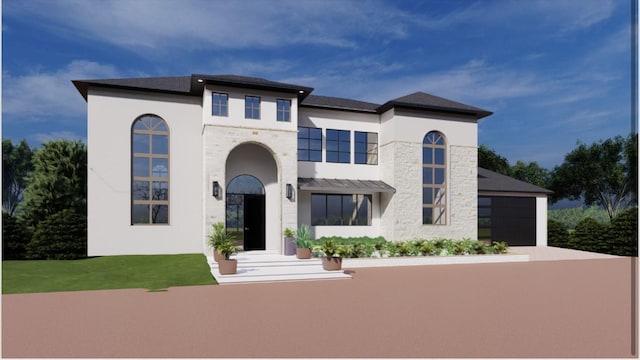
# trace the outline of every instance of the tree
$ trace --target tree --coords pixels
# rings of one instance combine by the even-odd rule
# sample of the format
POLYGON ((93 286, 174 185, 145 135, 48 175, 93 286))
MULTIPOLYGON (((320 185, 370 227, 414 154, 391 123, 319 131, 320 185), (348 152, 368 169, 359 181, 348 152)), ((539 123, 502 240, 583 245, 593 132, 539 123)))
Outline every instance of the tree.
POLYGON ((13 145, 10 139, 4 139, 2 143, 3 150, 2 159, 3 188, 2 193, 3 200, 2 203, 3 210, 13 217, 23 197, 24 190, 26 186, 26 176, 32 169, 32 165, 31 161, 33 152, 25 140, 23 140, 16 146, 13 145))
POLYGON ((54 140, 43 144, 42 148, 35 151, 33 158, 33 171, 29 174, 25 191, 25 200, 24 209, 29 225, 34 226, 48 217, 65 209, 72 209, 78 214, 86 214, 87 152, 84 144, 80 141, 54 140))
POLYGON ((518 160, 516 164, 510 168, 509 173, 510 176, 519 180, 541 187, 546 188, 548 185, 550 175, 548 170, 539 166, 537 162, 533 162, 525 163, 524 161, 518 160))
POLYGON ((499 155, 493 150, 484 145, 480 145, 478 149, 478 166, 504 175, 509 175, 510 166, 507 159, 499 155))
MULTIPOLYGON (((589 146, 579 142, 577 148, 565 156, 565 160, 561 165, 554 168, 551 176, 550 187, 554 192, 551 197, 552 203, 560 199, 567 198, 573 200, 583 199, 586 205, 597 204, 606 210, 610 219, 614 218, 620 209, 631 203, 634 181, 637 185, 637 179, 632 179, 633 175, 629 165, 632 161, 633 152, 625 151, 629 146, 628 141, 634 141, 635 135, 626 139, 619 136, 595 143, 589 146)), ((635 161, 637 164, 637 152, 635 161)))

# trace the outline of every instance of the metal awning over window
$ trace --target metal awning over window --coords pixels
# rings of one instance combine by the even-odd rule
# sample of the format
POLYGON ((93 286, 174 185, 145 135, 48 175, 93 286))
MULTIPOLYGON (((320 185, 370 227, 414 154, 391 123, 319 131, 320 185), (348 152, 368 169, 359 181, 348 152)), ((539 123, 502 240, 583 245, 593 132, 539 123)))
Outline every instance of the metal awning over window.
POLYGON ((339 179, 311 178, 298 178, 298 187, 300 190, 311 191, 334 191, 354 193, 364 193, 379 192, 396 193, 395 189, 382 181, 372 180, 361 180, 339 179))

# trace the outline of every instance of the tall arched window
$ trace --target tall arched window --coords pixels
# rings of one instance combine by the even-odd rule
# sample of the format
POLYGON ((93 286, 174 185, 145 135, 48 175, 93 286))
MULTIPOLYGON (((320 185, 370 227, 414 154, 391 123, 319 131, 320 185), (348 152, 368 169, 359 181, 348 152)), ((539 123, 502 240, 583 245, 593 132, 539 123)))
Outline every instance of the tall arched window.
POLYGON ((434 131, 427 133, 423 140, 423 224, 443 225, 446 224, 446 172, 447 168, 446 163, 446 142, 443 135, 438 132, 434 131))
POLYGON ((154 115, 143 115, 134 121, 132 128, 132 158, 131 163, 132 171, 131 224, 169 224, 169 128, 164 120, 154 115))

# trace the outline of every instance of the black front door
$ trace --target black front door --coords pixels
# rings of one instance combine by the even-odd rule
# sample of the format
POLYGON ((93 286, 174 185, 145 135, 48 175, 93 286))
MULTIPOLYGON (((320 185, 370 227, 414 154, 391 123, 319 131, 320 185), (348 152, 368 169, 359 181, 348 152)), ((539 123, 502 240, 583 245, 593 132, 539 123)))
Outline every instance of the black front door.
POLYGON ((244 250, 265 250, 265 195, 244 194, 244 250))

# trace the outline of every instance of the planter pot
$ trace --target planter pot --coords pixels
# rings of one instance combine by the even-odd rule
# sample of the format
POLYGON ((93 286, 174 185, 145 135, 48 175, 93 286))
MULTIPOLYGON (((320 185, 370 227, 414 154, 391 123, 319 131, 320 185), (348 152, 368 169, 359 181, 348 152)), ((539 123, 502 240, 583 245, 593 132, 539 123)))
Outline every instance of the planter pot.
POLYGON ((223 259, 218 262, 219 267, 219 271, 221 275, 225 275, 236 274, 237 270, 237 259, 231 259, 227 260, 223 259))
POLYGON ((341 270, 342 266, 342 258, 340 257, 323 257, 322 260, 322 265, 324 270, 331 271, 341 270))
POLYGON ((296 249, 295 240, 293 237, 285 237, 284 240, 284 255, 288 256, 297 254, 296 253, 296 249))
POLYGON ((213 255, 214 259, 216 262, 220 262, 220 260, 224 260, 224 256, 221 254, 215 249, 213 251, 213 255))
POLYGON ((310 259, 312 254, 311 249, 309 248, 296 248, 296 257, 299 259, 310 259))

